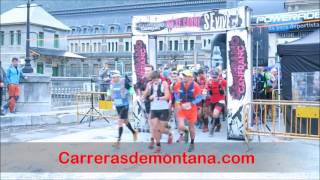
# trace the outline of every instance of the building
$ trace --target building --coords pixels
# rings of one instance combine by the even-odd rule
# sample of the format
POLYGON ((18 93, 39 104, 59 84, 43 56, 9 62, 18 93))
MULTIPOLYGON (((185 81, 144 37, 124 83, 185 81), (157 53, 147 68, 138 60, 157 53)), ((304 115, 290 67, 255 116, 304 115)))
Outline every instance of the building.
MULTIPOLYGON (((117 3, 107 7, 105 6, 90 8, 51 11, 51 14, 63 22, 71 28, 68 38, 68 46, 70 51, 81 55, 87 57, 85 61, 71 65, 71 72, 81 68, 83 73, 79 76, 86 76, 97 75, 99 69, 104 63, 108 63, 110 68, 116 68, 122 72, 130 73, 132 69, 132 48, 131 17, 137 15, 142 15, 161 14, 210 10, 211 9, 218 9, 222 8, 235 7, 238 1, 214 0, 208 0, 198 1, 194 0, 188 1, 163 1, 142 2, 138 1, 132 5, 117 3)), ((216 38, 225 42, 225 39, 217 38, 222 35, 208 34, 203 35, 199 34, 183 34, 174 36, 157 36, 157 58, 158 66, 177 64, 194 63, 195 60, 199 64, 208 65, 211 58, 211 47, 216 38)), ((222 47, 217 49, 225 52, 225 48, 222 47)), ((225 54, 221 57, 225 58, 225 54)))
MULTIPOLYGON (((69 34, 70 28, 52 16, 37 4, 31 4, 30 11, 30 50, 32 58, 31 64, 35 72, 43 74, 47 74, 57 76, 62 76, 67 73, 67 69, 64 64, 68 61, 78 61, 84 57, 78 55, 67 51, 68 46, 67 41, 67 35, 69 34)), ((1 61, 4 68, 8 67, 11 63, 12 56, 20 59, 22 63, 24 63, 26 48, 26 18, 27 10, 26 5, 21 5, 1 14, 0 44, 1 46, 1 61)))
POLYGON ((288 12, 297 11, 303 11, 307 10, 320 9, 320 5, 318 0, 286 0, 284 4, 285 8, 288 12))

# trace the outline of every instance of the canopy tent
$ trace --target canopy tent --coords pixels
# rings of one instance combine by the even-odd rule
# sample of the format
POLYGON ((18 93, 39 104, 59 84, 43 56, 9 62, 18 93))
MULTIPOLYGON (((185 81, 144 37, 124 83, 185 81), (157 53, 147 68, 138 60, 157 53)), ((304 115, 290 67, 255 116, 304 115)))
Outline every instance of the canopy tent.
POLYGON ((277 46, 278 53, 281 58, 282 78, 282 85, 286 88, 282 92, 283 99, 288 100, 292 100, 292 73, 297 72, 311 72, 320 71, 320 39, 319 35, 320 33, 320 29, 317 30, 305 37, 295 41, 286 44, 282 44, 277 46))

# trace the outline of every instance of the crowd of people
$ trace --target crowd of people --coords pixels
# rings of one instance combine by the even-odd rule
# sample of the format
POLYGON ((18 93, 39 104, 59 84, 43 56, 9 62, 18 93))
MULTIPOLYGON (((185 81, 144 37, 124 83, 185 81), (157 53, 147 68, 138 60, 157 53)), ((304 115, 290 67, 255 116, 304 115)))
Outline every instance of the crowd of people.
POLYGON ((179 70, 166 68, 160 71, 155 69, 150 65, 146 65, 144 77, 138 79, 134 87, 131 87, 128 81, 120 78, 120 72, 116 70, 110 72, 111 80, 108 95, 112 99, 117 111, 119 117, 118 126, 118 139, 113 146, 120 148, 120 142, 123 131, 123 124, 125 124, 132 133, 134 140, 137 140, 137 131, 133 129, 128 119, 128 113, 129 109, 128 96, 134 93, 139 97, 144 104, 145 111, 148 115, 148 119, 150 130, 150 143, 147 148, 154 149, 157 154, 161 152, 161 141, 162 134, 166 134, 168 137, 167 143, 171 145, 174 141, 173 133, 169 123, 170 118, 173 116, 176 122, 179 137, 176 137, 178 143, 189 143, 187 151, 192 152, 195 148, 196 126, 200 127, 204 133, 208 132, 211 136, 215 132, 219 132, 221 128, 220 115, 224 113, 226 105, 226 91, 227 83, 222 74, 222 69, 218 68, 208 72, 201 69, 194 70, 186 69, 179 70), (209 129, 209 119, 211 119, 210 123, 212 128, 209 129))

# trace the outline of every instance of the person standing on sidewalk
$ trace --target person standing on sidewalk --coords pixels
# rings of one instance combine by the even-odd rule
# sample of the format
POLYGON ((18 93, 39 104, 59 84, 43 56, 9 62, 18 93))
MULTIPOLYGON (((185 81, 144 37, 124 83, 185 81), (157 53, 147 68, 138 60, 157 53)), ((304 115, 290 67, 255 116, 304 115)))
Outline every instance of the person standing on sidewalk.
POLYGON ((19 68, 18 66, 19 62, 18 58, 14 58, 16 57, 12 58, 12 63, 6 72, 8 88, 9 99, 7 104, 4 107, 4 111, 8 112, 7 111, 9 108, 10 113, 14 113, 15 109, 15 106, 20 94, 20 86, 19 86, 21 77, 22 78, 25 79, 27 79, 19 68))
POLYGON ((6 75, 4 69, 3 70, 1 63, 1 59, 0 62, 0 116, 4 115, 4 113, 2 111, 2 102, 3 90, 5 86, 4 83, 5 83, 6 75))
MULTIPOLYGON (((201 102, 203 98, 202 99, 202 94, 200 86, 194 81, 192 71, 188 70, 184 70, 182 74, 183 78, 181 82, 176 84, 174 88, 175 93, 175 97, 176 103, 175 107, 177 110, 178 129, 182 132, 184 132, 184 139, 185 143, 188 143, 189 136, 189 132, 190 132, 191 142, 188 149, 188 152, 192 152, 194 150, 195 130, 195 124, 197 120, 197 104, 201 102), (188 121, 188 128, 185 127, 184 122, 185 120, 188 121)), ((183 141, 183 134, 180 134, 179 142, 183 141)))
MULTIPOLYGON (((108 66, 108 65, 106 62, 104 66, 99 72, 99 78, 100 92, 107 92, 110 86, 110 72, 108 66)), ((105 95, 103 94, 101 94, 100 98, 101 100, 105 100, 105 95)))
MULTIPOLYGON (((169 115, 169 101, 170 95, 169 86, 167 82, 168 81, 165 81, 161 80, 160 73, 157 71, 153 71, 151 79, 153 79, 148 83, 146 91, 146 96, 148 96, 150 101, 151 101, 151 122, 150 127, 152 130, 151 132, 153 133, 152 137, 154 137, 156 142, 157 147, 156 148, 156 153, 160 153, 161 149, 160 143, 161 135, 162 134, 167 134, 168 136, 168 144, 172 144, 173 140, 173 136, 168 127, 169 115)), ((149 148, 153 148, 152 144, 149 148)))
POLYGON ((125 124, 132 133, 133 137, 133 140, 136 141, 137 139, 137 131, 136 131, 132 128, 131 124, 128 119, 129 103, 129 101, 130 89, 126 89, 129 87, 126 83, 125 79, 121 79, 121 75, 119 71, 118 70, 114 70, 111 74, 112 78, 110 89, 108 91, 107 95, 111 97, 116 108, 119 117, 118 124, 118 140, 113 145, 113 147, 119 148, 120 146, 121 137, 123 132, 123 124, 125 124))

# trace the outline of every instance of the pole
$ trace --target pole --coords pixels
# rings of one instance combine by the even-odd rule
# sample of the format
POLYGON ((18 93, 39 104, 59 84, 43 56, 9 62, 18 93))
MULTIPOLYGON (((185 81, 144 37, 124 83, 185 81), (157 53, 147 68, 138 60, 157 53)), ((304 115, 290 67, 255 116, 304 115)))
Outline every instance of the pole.
POLYGON ((259 53, 258 49, 259 45, 259 41, 257 39, 256 44, 256 71, 258 67, 258 56, 259 58, 258 53, 259 53))
POLYGON ((22 70, 23 73, 33 73, 33 69, 30 62, 31 61, 30 58, 30 0, 28 0, 27 3, 27 15, 26 30, 27 28, 26 37, 26 52, 25 65, 23 69, 22 70))

